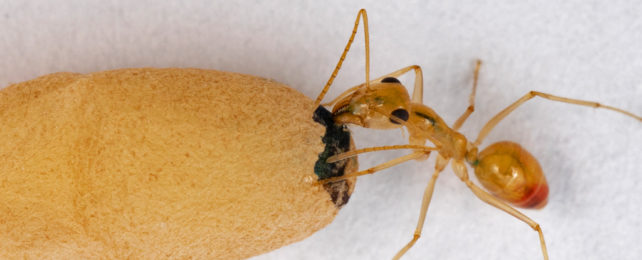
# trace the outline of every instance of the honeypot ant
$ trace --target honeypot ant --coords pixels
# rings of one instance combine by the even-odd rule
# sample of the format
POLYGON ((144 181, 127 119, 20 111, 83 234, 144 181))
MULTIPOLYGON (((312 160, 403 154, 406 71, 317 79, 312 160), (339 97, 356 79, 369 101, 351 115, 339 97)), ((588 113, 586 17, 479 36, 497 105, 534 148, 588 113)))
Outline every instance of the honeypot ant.
POLYGON ((411 149, 412 153, 385 162, 368 169, 338 177, 319 180, 322 184, 373 173, 412 160, 426 160, 432 151, 438 152, 434 171, 424 193, 419 218, 412 238, 392 259, 399 259, 411 248, 420 237, 437 178, 449 163, 453 171, 479 199, 521 220, 538 233, 541 249, 544 259, 549 259, 542 230, 539 224, 514 208, 542 208, 547 204, 549 191, 547 181, 537 160, 526 150, 518 144, 510 141, 497 142, 478 152, 478 146, 497 124, 518 107, 534 97, 540 97, 548 100, 596 108, 608 109, 634 118, 642 122, 642 117, 621 109, 594 102, 557 96, 536 91, 530 91, 490 119, 481 129, 475 141, 471 142, 458 130, 475 109, 475 97, 481 61, 476 61, 472 91, 469 97, 469 105, 464 113, 450 126, 431 108, 423 104, 423 77, 421 67, 417 65, 409 66, 372 80, 369 74, 369 38, 367 14, 364 8, 358 14, 349 40, 332 74, 321 92, 315 100, 315 108, 320 105, 323 98, 337 75, 354 39, 361 19, 363 23, 365 44, 365 82, 349 89, 324 106, 332 106, 333 118, 337 124, 344 125, 350 124, 373 129, 396 129, 405 127, 409 134, 409 144, 373 147, 350 151, 330 157, 327 161, 331 163, 369 152, 386 150, 411 149), (415 76, 414 90, 411 97, 397 77, 414 70, 415 76), (466 163, 472 167, 478 180, 486 190, 479 187, 469 179, 466 163), (428 140, 434 147, 426 146, 428 140))

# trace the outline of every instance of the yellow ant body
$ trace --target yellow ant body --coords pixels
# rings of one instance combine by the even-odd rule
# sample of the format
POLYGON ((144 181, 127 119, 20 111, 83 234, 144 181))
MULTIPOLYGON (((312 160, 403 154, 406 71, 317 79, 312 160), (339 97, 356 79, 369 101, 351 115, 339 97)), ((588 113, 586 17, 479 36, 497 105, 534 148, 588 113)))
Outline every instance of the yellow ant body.
POLYGON ((548 253, 540 225, 513 207, 530 208, 540 208, 546 205, 548 198, 548 184, 539 164, 532 155, 518 144, 507 141, 494 143, 480 152, 477 147, 498 123, 518 107, 534 97, 540 97, 548 100, 591 107, 608 109, 642 121, 642 117, 621 109, 594 102, 562 97, 535 91, 530 91, 490 119, 483 127, 473 142, 457 131, 475 109, 474 100, 481 61, 477 61, 472 91, 467 109, 451 127, 431 108, 423 104, 423 85, 421 68, 417 65, 409 66, 370 81, 369 68, 369 37, 366 11, 362 8, 358 13, 350 39, 332 75, 315 101, 319 105, 337 74, 353 41, 361 18, 364 27, 366 58, 366 78, 364 83, 351 88, 326 105, 334 105, 332 110, 335 123, 343 125, 350 124, 373 129, 396 129, 405 127, 409 135, 409 144, 366 148, 343 153, 329 158, 328 162, 342 160, 363 153, 382 150, 411 149, 412 153, 391 160, 368 169, 343 176, 320 180, 319 183, 328 183, 348 178, 372 173, 410 160, 425 160, 433 151, 437 153, 437 157, 434 171, 424 193, 419 219, 411 240, 393 257, 398 260, 409 250, 420 237, 436 181, 440 173, 449 163, 454 172, 479 199, 523 221, 538 233, 543 258, 548 260, 548 253), (415 71, 415 82, 412 97, 408 93, 405 87, 395 78, 411 71, 415 71), (479 187, 470 180, 466 164, 472 167, 479 181, 486 190, 479 187), (435 146, 425 146, 428 141, 435 146))
MULTIPOLYGON (((207 47, 198 47, 199 41, 190 42, 192 45, 187 45, 187 41, 177 40, 167 42, 162 33, 157 33, 166 31, 170 33, 180 30, 181 32, 190 32, 199 28, 189 23, 167 23, 167 16, 153 15, 157 13, 156 11, 162 11, 162 5, 157 5, 152 12, 139 13, 140 8, 122 9, 121 8, 100 9, 105 11, 100 13, 82 11, 82 9, 93 6, 82 6, 77 9, 66 7, 65 5, 55 5, 55 8, 49 8, 52 9, 50 13, 51 15, 46 17, 41 17, 42 8, 36 8, 38 5, 20 5, 20 12, 8 12, 4 15, 7 22, 3 24, 3 31, 8 32, 4 47, 5 52, 5 59, 3 79, 7 79, 8 81, 23 81, 19 79, 30 78, 31 74, 42 74, 44 71, 54 70, 74 70, 82 71, 122 67, 140 66, 140 64, 157 66, 215 66, 205 61, 212 61, 212 58, 226 53, 232 57, 223 59, 223 69, 266 75, 282 80, 287 77, 281 74, 270 72, 273 69, 291 77, 293 74, 301 75, 297 80, 288 82, 293 86, 302 85, 301 82, 309 82, 310 71, 296 70, 297 73, 286 74, 288 70, 274 69, 275 66, 272 63, 276 58, 253 59, 245 56, 237 57, 242 54, 251 56, 258 54, 252 50, 262 50, 261 47, 251 46, 249 48, 245 44, 249 41, 247 38, 239 38, 244 42, 238 42, 239 39, 232 36, 227 38, 228 28, 234 28, 240 31, 248 27, 246 23, 255 22, 261 18, 268 19, 273 18, 275 12, 278 17, 290 17, 285 14, 292 11, 291 9, 286 9, 279 5, 277 10, 281 11, 274 12, 272 9, 269 17, 263 17, 255 10, 246 14, 247 16, 239 15, 236 12, 230 12, 229 9, 218 9, 222 12, 212 15, 212 11, 207 8, 186 12, 183 7, 177 10, 175 5, 172 5, 171 10, 163 11, 170 14, 174 11, 169 21, 198 21, 201 26, 205 27, 200 33, 205 34, 207 32, 213 34, 218 41, 208 41, 202 45, 207 47), (32 45, 24 44, 24 42, 41 43, 50 41, 57 44, 41 45, 39 50, 47 51, 47 55, 58 58, 62 57, 61 61, 58 61, 59 64, 54 66, 54 62, 34 62, 39 61, 44 52, 30 51, 32 45), (145 30, 140 30, 137 23, 132 23, 132 19, 139 16, 143 18, 153 17, 158 25, 154 30, 148 30, 149 27, 145 27, 145 30), (76 23, 77 17, 83 18, 83 15, 91 17, 87 21, 96 22, 95 26, 81 26, 88 23, 76 23), (121 30, 109 31, 108 29, 105 37, 95 37, 95 32, 105 31, 106 28, 120 28, 116 26, 123 26, 121 30), (41 29, 35 32, 27 28, 32 28, 28 26, 19 26, 20 25, 40 25, 41 29), (114 17, 104 17, 104 14, 111 15, 119 14, 115 17, 124 17, 129 19, 113 19, 114 17), (227 17, 232 23, 219 25, 227 17), (92 39, 87 45, 83 40, 83 32, 87 40, 92 39), (54 37, 59 34, 47 33, 61 30, 59 37, 54 37), (127 55, 114 56, 113 53, 121 52, 127 55), (239 63, 226 64, 225 61, 233 60, 239 63), (16 44, 10 45, 14 37, 17 39, 16 44), (57 17, 63 15, 69 19, 62 19, 57 17), (139 44, 140 46, 127 46, 127 44, 139 44), (95 53, 105 54, 105 59, 95 53), (65 35, 75 35, 79 37, 65 37, 65 35), (135 38, 144 39, 139 42, 134 41, 135 38), (246 17, 257 16, 258 18, 248 19, 246 17), (262 68, 268 68, 267 72, 261 71, 262 68), (224 44, 234 43, 233 47, 224 44), (153 58, 145 56, 144 54, 152 55, 153 58), (157 43, 164 43, 160 48, 157 43), (125 21, 128 26, 124 27, 123 24, 125 21), (197 59, 198 57, 204 57, 203 60, 197 59), (154 42, 152 46, 149 46, 149 43, 154 42), (180 56, 176 56, 175 53, 180 53, 180 56), (211 16, 216 18, 211 21, 211 16), (40 17, 34 21, 34 17, 40 17), (240 19, 229 19, 231 17, 240 19), (115 43, 116 45, 104 43, 115 43), (69 25, 61 27, 61 25, 69 25)), ((636 153, 618 151, 617 154, 609 158, 588 162, 582 166, 591 171, 594 176, 587 176, 586 173, 580 171, 570 174, 564 172, 549 172, 547 176, 553 180, 554 177, 550 173, 557 174, 558 179, 550 184, 556 183, 558 190, 552 189, 553 192, 560 192, 560 189, 566 187, 569 183, 564 184, 564 180, 571 182, 570 189, 565 191, 571 198, 563 198, 564 205, 558 205, 560 207, 548 212, 554 216, 550 218, 555 219, 556 222, 559 220, 559 223, 555 223, 555 230, 552 229, 553 225, 546 223, 543 226, 550 244, 561 244, 559 247, 569 247, 563 239, 570 239, 569 242, 583 242, 585 245, 571 248, 565 254, 568 256, 580 252, 588 258, 595 258, 598 255, 613 255, 614 252, 629 251, 629 256, 636 255, 635 239, 629 239, 638 235, 636 235, 640 229, 633 224, 638 222, 631 216, 636 214, 628 214, 632 207, 630 204, 631 198, 636 199, 636 193, 633 192, 638 190, 632 187, 637 186, 629 177, 634 173, 638 172, 629 162, 627 167, 616 167, 616 171, 609 172, 608 166, 613 166, 614 162, 623 162, 618 159, 629 158, 629 161, 632 161, 636 153), (604 185, 598 187, 598 192, 594 192, 596 187, 581 187, 582 183, 573 182, 583 178, 595 178, 595 175, 600 174, 604 179, 596 179, 595 181, 604 181, 604 185), (608 185, 620 190, 610 192, 607 196, 611 197, 617 195, 617 198, 609 198, 609 202, 601 202, 600 203, 608 203, 599 205, 587 203, 590 202, 597 197, 605 195, 599 193, 608 187, 608 185), (553 235, 555 233, 550 231, 567 232, 570 228, 574 228, 573 234, 564 234, 570 237, 556 238, 553 235), (595 213, 614 212, 619 215, 620 219, 605 219, 604 215, 595 213), (618 173, 617 171, 633 169, 624 175, 618 173), (579 205, 576 208, 562 208, 561 206, 579 205), (565 214, 566 219, 558 219, 560 214, 565 214), (625 230, 628 236, 622 236, 621 232, 625 230), (593 171, 591 167, 599 168, 600 170, 593 171), (587 236, 600 236, 600 238, 592 238, 587 236), (592 192, 587 196, 583 192, 592 192), (565 176, 561 183, 559 178, 565 176), (550 235, 546 231, 553 233, 550 235), (586 250, 595 248, 595 250, 586 250)), ((635 59, 637 57, 633 51, 624 51, 626 48, 623 46, 635 41, 636 37, 618 38, 623 35, 635 35, 636 26, 635 20, 631 21, 623 12, 620 19, 607 19, 612 18, 614 13, 618 14, 617 5, 608 5, 608 12, 605 12, 604 9, 597 8, 600 12, 581 8, 595 7, 595 5, 584 4, 580 7, 574 5, 541 5, 546 8, 529 6, 530 8, 512 5, 507 9, 514 11, 511 15, 516 15, 517 17, 530 19, 522 19, 525 22, 529 22, 528 27, 534 30, 525 30, 525 28, 518 27, 520 31, 532 32, 532 31, 541 31, 547 28, 541 27, 541 24, 532 24, 535 18, 548 18, 548 22, 566 23, 581 21, 581 26, 569 26, 568 24, 558 25, 567 31, 585 33, 585 28, 596 27, 598 31, 587 30, 591 34, 590 37, 572 39, 586 44, 588 49, 573 54, 574 55, 600 54, 594 57, 580 59, 577 56, 563 57, 572 61, 560 64, 569 67, 578 65, 577 63, 589 62, 585 67, 574 68, 580 71, 586 67, 596 67, 596 69, 604 69, 606 65, 609 69, 602 74, 605 76, 626 76, 632 74, 634 75, 637 67, 632 66, 628 70, 613 65, 623 65, 628 64, 628 60, 614 64, 608 62, 617 59, 625 60, 624 57, 606 58, 607 55, 616 54, 635 59), (524 14, 518 11, 524 10, 533 16, 524 17, 524 14), (598 66, 592 63, 607 60, 598 66), (608 23, 614 20, 620 21, 618 24, 608 23), (558 12, 549 12, 555 8, 560 10, 558 12), (597 24, 605 26, 593 26, 597 24), (584 12, 573 12, 579 10, 584 12), (554 19, 557 16, 561 19, 554 19)), ((363 127, 376 128, 374 123, 376 120, 383 123, 381 126, 387 129, 409 129, 417 125, 411 124, 410 120, 414 120, 418 118, 411 117, 413 113, 408 113, 410 121, 402 122, 394 118, 398 116, 392 116, 392 107, 385 110, 391 116, 358 114, 349 116, 349 114, 345 114, 342 117, 353 120, 362 116, 365 118, 363 127), (390 119, 401 124, 390 124, 390 119)), ((446 147, 443 143, 436 143, 438 139, 427 133, 428 140, 433 144, 432 147, 427 147, 425 142, 420 144, 411 143, 397 146, 386 147, 392 149, 397 148, 409 149, 413 151, 412 156, 417 156, 418 161, 428 157, 429 153, 434 157, 439 157, 444 168, 447 166, 440 157, 442 152, 446 154, 451 153, 446 150, 455 146, 446 147)), ((369 77, 369 58, 366 56, 367 61, 365 83, 347 91, 342 96, 342 101, 331 102, 329 104, 337 104, 334 106, 337 110, 346 104, 361 104, 362 107, 370 108, 368 103, 350 102, 357 91, 363 94, 378 85, 385 76, 372 80, 369 77)), ((411 66, 408 72, 413 71, 417 77, 414 84, 415 88, 411 96, 404 88, 404 93, 409 96, 411 104, 421 104, 423 99, 423 89, 415 86, 423 86, 421 79, 421 69, 417 66, 411 66)), ((423 226, 423 222, 431 197, 424 196, 421 211, 422 212, 417 228, 420 232, 423 226)), ((529 99, 535 97, 530 93, 514 103, 520 103, 515 106, 511 105, 505 115, 493 117, 494 125, 523 102, 522 99, 529 99)), ((611 139, 611 136, 604 136, 592 144, 601 146, 612 144, 612 146, 622 147, 622 143, 614 142, 611 139)), ((468 252, 468 255, 478 253, 470 248, 465 248, 460 246, 466 243, 454 239, 452 241, 455 245, 448 245, 445 240, 440 246, 459 248, 468 252)), ((387 98, 384 100, 383 104, 402 103, 406 105, 405 100, 393 100, 403 95, 388 93, 381 95, 387 98)), ((261 35, 262 37, 253 37, 255 40, 250 43, 258 45, 265 44, 264 39, 271 39, 275 32, 267 30, 266 35, 261 35)), ((554 36, 563 39, 554 41, 535 42, 532 46, 536 47, 545 43, 557 46, 566 43, 564 40, 569 40, 556 34, 554 36)), ((630 86, 636 82, 624 82, 622 80, 614 80, 614 84, 608 91, 620 92, 623 90, 616 87, 625 85, 630 86)), ((408 5, 423 16, 437 16, 428 9, 418 8, 417 5, 408 5)), ((455 8, 458 13, 464 13, 465 18, 469 13, 483 13, 478 10, 480 7, 475 4, 474 11, 466 10, 467 8, 455 8)), ((389 82, 380 86, 401 91, 399 88, 401 84, 389 82)), ((455 129, 454 124, 449 126, 445 123, 438 125, 447 126, 449 130, 443 133, 459 133, 458 129, 455 129)), ((490 153, 494 150, 488 147, 477 153, 478 158, 490 153)), ((437 171, 433 174, 433 180, 428 183, 431 193, 439 173, 437 171)), ((333 158, 335 160, 359 155, 354 152, 333 158)), ((442 11, 442 15, 447 14, 450 19, 459 18, 459 16, 453 15, 453 11, 442 11)), ((341 238, 337 238, 338 231, 325 236, 333 240, 341 240, 341 238)), ((371 241, 363 239, 368 242, 364 245, 356 246, 359 249, 366 248, 374 244, 371 241)), ((372 173, 385 167, 367 170, 359 174, 372 173)), ((479 21, 486 16, 476 16, 467 21, 479 21)), ((473 135, 466 138, 467 143, 475 144, 473 135)), ((565 159, 581 158, 573 154, 566 154, 565 159)), ((572 73, 560 73, 553 76, 573 76, 572 73)), ((634 95, 631 97, 634 101, 637 97, 634 96, 640 92, 629 92, 626 95, 634 95)), ((435 243, 435 241, 424 237, 422 242, 435 243)), ((415 241, 419 234, 407 234, 415 241)), ((301 8, 289 3, 288 6, 294 6, 293 10, 300 11, 301 8)), ((485 135, 479 134, 477 139, 485 141, 485 135)), ((593 106, 594 102, 580 103, 581 105, 593 106)), ((380 147, 361 151, 385 150, 380 147)), ((444 114, 443 109, 438 109, 445 119, 450 119, 444 114)), ((307 12, 316 12, 317 8, 308 8, 307 12)), ((630 107, 639 114, 639 106, 630 107)), ((336 76, 336 71, 326 87, 326 90, 332 82, 333 77, 336 76)), ((496 6, 492 7, 506 13, 506 7, 497 9, 496 6)), ((549 127, 553 130, 561 128, 559 125, 549 127)), ((539 206, 545 206, 546 199, 540 199, 542 203, 539 206)), ((352 247, 346 247, 350 251, 360 252, 352 247)), ((590 124, 595 124, 596 122, 586 122, 586 127, 591 127, 590 124)), ((630 6, 622 8, 630 14, 630 6)), ((291 20, 287 20, 287 26, 293 27, 291 20)), ((559 199, 556 201, 551 197, 551 207, 553 202, 559 202, 563 200, 559 199)), ((535 68, 542 68, 542 63, 535 64, 535 68)), ((461 230, 453 230, 452 232, 454 234, 462 233, 461 230)), ((451 161, 456 161, 454 156, 448 158, 443 157, 451 161)), ((492 195, 494 189, 485 187, 492 195)), ((219 68, 221 60, 214 60, 219 68)), ((320 104, 325 92, 318 98, 320 104)), ((501 27, 502 32, 512 29, 501 27)), ((480 31, 485 35, 494 32, 480 31)), ((605 85, 604 82, 598 82, 594 85, 605 85)), ((455 109, 465 109, 465 104, 455 109)), ((496 243, 495 246, 503 246, 504 243, 496 243)), ((302 252, 309 254, 308 247, 302 252)), ((586 81, 594 80, 592 77, 587 77, 586 81)), ((625 143, 630 148, 635 144, 625 143)), ((499 203, 506 204, 492 196, 492 199, 500 201, 499 203)), ((372 223, 364 221, 362 217, 360 223, 372 223)), ((437 234, 434 229, 427 232, 437 234)), ((562 46, 566 52, 569 46, 562 46)), ((556 131, 553 135, 563 137, 564 135, 558 135, 556 131)), ((424 255, 425 258, 432 258, 431 255, 424 255)), ((639 116, 631 115, 639 121, 639 116)), ((554 154, 556 149, 551 149, 551 154, 554 154)), ((337 243, 337 247, 347 243, 337 243)), ((544 79, 549 79, 553 77, 543 76, 544 79)), ((388 255, 382 255, 380 258, 387 258, 388 255)), ((299 59, 289 59, 290 61, 299 61, 299 59)), ((365 11, 359 11, 365 17, 365 11)), ((342 55, 342 61, 348 51, 342 55)), ((591 140, 582 140, 582 142, 591 142, 591 140)), ((464 166, 466 164, 466 156, 464 156, 464 166)), ((550 72, 549 70, 541 70, 541 72, 550 72)), ((429 5, 428 8, 434 8, 434 5, 429 5)), ((635 45, 630 45, 632 49, 636 48, 635 45)), ((444 224, 441 221, 432 223, 444 224)), ((277 255, 276 258, 282 258, 282 255, 277 255)), ((511 82, 505 78, 501 80, 507 80, 503 82, 511 82)), ((568 166, 568 164, 561 163, 562 166, 568 166)), ((326 251, 326 247, 318 250, 326 251)), ((486 257, 485 259, 493 259, 493 257, 486 257)), ((467 224, 474 223, 473 219, 467 224)), ((366 47, 366 54, 370 50, 366 47)), ((346 120, 345 123, 348 124, 352 123, 346 120)), ((504 147, 501 143, 497 147, 504 147)), ((368 216, 374 212, 367 212, 368 216)), ((512 251, 519 250, 519 246, 512 251)), ((577 80, 575 77, 568 80, 577 80)), ((474 97, 474 88, 471 97, 474 97)), ((563 149, 563 146, 558 146, 559 149, 563 149)), ((391 163, 383 166, 392 166, 391 163)), ((602 113, 607 115, 615 113, 602 113)), ((598 157, 603 156, 603 154, 596 155, 598 157)), ((362 18, 357 17, 357 22, 362 18)), ((367 23, 364 29, 367 31, 367 23)), ((259 29, 265 29, 264 27, 258 27, 259 29)), ((571 68, 571 72, 577 72, 571 68)), ((411 109, 407 111, 419 111, 411 109)), ((450 123, 452 120, 444 120, 450 123)), ((560 193, 557 193, 557 197, 560 197, 560 193)), ((367 231, 361 233, 367 235, 367 231)), ((502 242, 510 242, 503 239, 502 242)), ((250 31, 249 33, 255 33, 255 31, 250 31)), ((535 54, 543 55, 542 53, 535 53, 535 54)), ((474 259, 483 257, 472 257, 474 259)), ((569 258, 569 257, 558 257, 558 258, 569 258)), ((440 16, 440 19, 447 19, 440 16)), ((176 34, 183 37, 183 34, 176 34)), ((469 125, 474 122, 467 122, 469 125)), ((595 133, 587 130, 588 133, 595 133)), ((324 180, 325 183, 331 180, 324 180)), ((518 34, 518 36, 523 36, 523 34, 518 34)), ((444 56, 443 52, 439 56, 444 56)), ((309 63, 313 61, 305 60, 309 63)), ((5 86, 8 82, 3 82, 5 86)), ((483 127, 482 129, 487 129, 488 127, 483 127)), ((480 146, 481 141, 476 146, 480 146)), ((356 219, 360 217, 350 217, 356 219)), ((484 234, 484 239, 488 240, 484 234)), ((559 255, 564 255, 563 253, 558 253, 559 255)), ((338 71, 339 65, 335 70, 338 71)), ((557 55, 558 52, 552 52, 557 55)), ((490 125, 492 120, 486 126, 490 125)), ((628 129, 631 134, 631 128, 628 129)), ((443 178, 440 181, 447 180, 443 178)), ((482 42, 483 45, 488 43, 482 42)), ((11 3, 8 7, 12 7, 11 3)), ((569 33, 569 35, 577 36, 569 33)), ((479 179, 483 183, 483 179, 479 179)), ((345 230, 341 230, 342 234, 345 230)), ((472 238, 475 234, 471 234, 472 238)), ((486 244, 486 243, 478 243, 478 244, 486 244)), ((508 247, 506 251, 510 251, 508 247)), ((612 95, 617 96, 622 94, 612 95)), ((539 220, 545 222, 546 220, 539 220)), ((444 232, 451 232, 450 230, 444 232)), ((502 252, 496 254, 503 254, 502 252)), ((460 124, 463 125, 463 121, 460 124)))

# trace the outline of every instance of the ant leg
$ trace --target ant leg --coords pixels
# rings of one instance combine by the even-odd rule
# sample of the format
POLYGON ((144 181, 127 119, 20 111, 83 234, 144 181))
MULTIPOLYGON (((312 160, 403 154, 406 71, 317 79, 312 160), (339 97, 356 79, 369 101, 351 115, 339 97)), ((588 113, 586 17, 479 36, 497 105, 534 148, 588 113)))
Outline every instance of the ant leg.
POLYGON ((540 225, 522 213, 500 200, 493 196, 476 185, 469 180, 465 164, 463 160, 456 161, 453 161, 451 165, 453 170, 456 174, 468 187, 477 197, 488 204, 497 208, 505 212, 526 223, 538 233, 540 242, 540 246, 545 260, 548 260, 548 255, 544 238, 540 225))
POLYGON ((425 152, 416 152, 396 158, 380 164, 368 169, 361 171, 348 174, 341 176, 334 177, 321 180, 317 181, 321 184, 323 184, 331 182, 335 182, 341 180, 350 178, 374 173, 381 170, 409 161, 415 159, 425 156, 425 152))
POLYGON ((481 60, 477 60, 474 72, 473 83, 473 85, 471 93, 469 97, 469 105, 466 110, 457 120, 454 124, 453 126, 453 130, 457 131, 463 124, 468 117, 474 112, 476 90, 478 81, 480 66, 481 68, 481 60))
POLYGON ((349 151, 329 157, 326 161, 328 163, 332 163, 349 158, 365 153, 379 151, 390 150, 413 149, 417 152, 422 151, 427 154, 440 148, 436 147, 430 147, 422 145, 389 145, 391 146, 386 146, 372 147, 354 150, 349 151))
POLYGON ((432 196, 435 184, 436 181, 440 173, 444 169, 448 162, 449 161, 440 155, 439 155, 436 162, 435 166, 435 170, 424 192, 420 214, 417 225, 412 238, 392 259, 400 259, 415 243, 421 235, 427 212, 432 196))
MULTIPOLYGON (((422 103, 423 91, 423 79, 421 67, 417 65, 411 65, 390 73, 384 75, 374 79, 368 83, 371 84, 378 82, 387 77, 398 77, 410 71, 410 70, 414 70, 415 74, 415 89, 413 93, 413 103, 422 103), (419 101, 415 101, 415 96, 417 96, 418 100, 419 101)), ((363 87, 366 83, 362 83, 347 90, 339 96, 332 100, 331 102, 323 104, 325 106, 329 106, 333 104, 347 96, 352 94, 358 89, 363 87)))
POLYGON ((333 72, 321 92, 316 99, 314 105, 313 109, 316 109, 318 107, 333 81, 336 77, 349 50, 357 32, 358 27, 360 18, 364 19, 363 20, 365 44, 366 68, 365 70, 366 80, 366 85, 368 88, 369 84, 369 36, 368 29, 367 14, 365 9, 361 9, 358 13, 352 33, 346 46, 333 72))
POLYGON ((630 112, 617 108, 600 104, 596 102, 567 98, 535 91, 531 91, 507 107, 492 118, 483 127, 474 143, 477 147, 482 141, 496 125, 515 109, 527 101, 535 97, 539 97, 550 100, 560 102, 596 108, 602 108, 614 111, 634 118, 642 122, 642 117, 636 115, 630 112))

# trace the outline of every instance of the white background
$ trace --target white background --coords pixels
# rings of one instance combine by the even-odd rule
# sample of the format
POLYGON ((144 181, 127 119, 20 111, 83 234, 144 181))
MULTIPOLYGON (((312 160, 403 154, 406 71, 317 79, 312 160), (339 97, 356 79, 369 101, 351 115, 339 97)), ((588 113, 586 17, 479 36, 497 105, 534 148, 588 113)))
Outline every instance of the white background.
MULTIPOLYGON (((351 30, 358 8, 367 8, 370 20, 372 71, 375 76, 412 64, 422 65, 425 78, 425 103, 440 113, 447 122, 452 122, 466 109, 475 58, 483 60, 475 113, 461 131, 472 139, 491 116, 532 89, 564 96, 598 101, 642 114, 642 6, 638 1, 460 1, 416 1, 388 4, 371 1, 361 3, 337 1, 183 1, 1 1, 0 5, 0 87, 57 71, 89 72, 127 67, 195 67, 246 73, 274 79, 288 84, 310 97, 317 95, 337 61, 351 30)), ((552 259, 639 259, 642 255, 641 189, 642 123, 610 111, 573 106, 535 99, 520 108, 497 127, 482 146, 502 139, 519 142, 539 159, 550 184, 550 202, 544 209, 523 211, 542 225, 552 259)), ((412 162, 359 179, 354 195, 332 224, 307 239, 254 259, 388 259, 410 239, 416 222, 422 193, 433 167, 433 159, 423 162, 412 162)), ((422 237, 405 259, 541 259, 537 235, 527 225, 479 201, 448 169, 438 181, 422 237)), ((328 97, 333 97, 364 79, 363 37, 360 33, 328 97)), ((353 129, 356 145, 361 147, 405 143, 400 131, 372 131, 353 129)), ((399 154, 381 153, 361 157, 362 168, 386 160, 399 154)), ((412 86, 412 77, 401 78, 407 86, 412 86)))

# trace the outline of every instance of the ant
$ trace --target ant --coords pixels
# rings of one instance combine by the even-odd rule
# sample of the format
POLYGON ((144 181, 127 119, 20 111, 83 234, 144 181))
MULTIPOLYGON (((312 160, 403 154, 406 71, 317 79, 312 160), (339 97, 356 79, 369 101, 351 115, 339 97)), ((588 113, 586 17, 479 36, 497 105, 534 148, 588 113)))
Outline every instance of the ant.
POLYGON ((469 105, 464 113, 450 126, 431 108, 423 104, 423 79, 421 67, 417 65, 408 66, 370 81, 369 68, 369 38, 367 14, 363 8, 358 13, 351 36, 335 68, 323 89, 316 99, 314 108, 318 107, 338 73, 354 39, 361 19, 363 23, 365 43, 365 82, 349 89, 324 106, 333 106, 332 115, 336 124, 343 125, 350 124, 373 129, 396 129, 405 127, 409 135, 409 144, 372 147, 350 151, 327 158, 327 162, 331 163, 353 157, 363 153, 386 150, 411 149, 412 153, 385 162, 368 169, 342 176, 319 180, 323 184, 372 173, 412 160, 426 160, 433 150, 437 155, 434 171, 424 193, 418 222, 411 240, 392 259, 399 259, 411 248, 420 237, 437 178, 449 163, 454 173, 481 200, 511 215, 527 224, 538 233, 541 249, 544 259, 549 259, 542 230, 539 224, 513 207, 542 208, 547 204, 549 191, 547 181, 537 160, 525 149, 518 144, 510 141, 497 142, 487 147, 480 152, 478 148, 484 139, 496 125, 513 111, 529 100, 536 97, 564 103, 611 110, 634 118, 642 122, 642 117, 621 109, 594 102, 557 96, 536 91, 530 91, 490 119, 481 129, 476 139, 472 142, 462 134, 458 130, 475 109, 475 97, 481 61, 477 60, 474 72, 472 91, 469 97, 469 105), (414 90, 411 97, 397 78, 413 70, 415 74, 414 90), (470 180, 466 164, 473 168, 477 178, 485 190, 478 186, 470 180), (428 141, 435 146, 425 146, 428 141))

